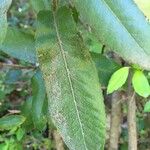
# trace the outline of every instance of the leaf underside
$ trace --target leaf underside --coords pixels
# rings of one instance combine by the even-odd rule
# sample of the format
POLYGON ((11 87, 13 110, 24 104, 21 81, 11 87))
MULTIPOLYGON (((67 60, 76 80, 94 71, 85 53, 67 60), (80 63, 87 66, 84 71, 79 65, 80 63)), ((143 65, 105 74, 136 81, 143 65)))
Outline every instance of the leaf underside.
POLYGON ((82 40, 80 36, 77 32, 76 27, 72 18, 71 13, 67 8, 63 7, 56 12, 43 11, 38 14, 38 20, 36 38, 36 47, 39 59, 40 67, 43 73, 44 81, 45 79, 46 88, 49 100, 49 111, 54 122, 61 134, 69 149, 74 150, 102 150, 104 146, 105 138, 105 114, 102 94, 100 90, 98 76, 94 64, 88 51, 82 43, 82 40))
POLYGON ((89 24, 97 36, 101 41, 103 43, 107 45, 124 59, 128 61, 130 63, 136 64, 145 69, 150 70, 150 25, 143 14, 138 8, 136 4, 131 0, 112 0, 114 1, 108 0, 85 0, 83 1, 79 0, 75 0, 73 1, 83 20, 89 24))

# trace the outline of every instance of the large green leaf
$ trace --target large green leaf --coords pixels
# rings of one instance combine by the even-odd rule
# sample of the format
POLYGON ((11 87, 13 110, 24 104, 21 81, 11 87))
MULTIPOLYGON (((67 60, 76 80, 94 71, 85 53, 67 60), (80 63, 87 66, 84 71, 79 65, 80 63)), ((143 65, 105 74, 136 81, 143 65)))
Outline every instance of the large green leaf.
POLYGON ((0 119, 0 130, 9 130, 15 127, 19 127, 25 120, 25 117, 20 115, 11 115, 9 116, 5 116, 1 118, 0 119))
POLYGON ((102 93, 101 94, 97 73, 94 64, 90 55, 88 51, 83 44, 81 38, 78 33, 70 12, 67 8, 63 7, 64 8, 59 9, 57 13, 53 12, 45 11, 40 12, 38 16, 38 23, 36 37, 36 45, 39 58, 40 67, 43 73, 44 81, 45 79, 46 88, 49 100, 49 111, 54 122, 61 134, 68 147, 72 150, 102 150, 104 146, 105 136, 105 114, 102 93))
POLYGON ((11 56, 25 61, 28 62, 32 63, 36 63, 36 53, 34 40, 34 36, 32 34, 28 33, 26 33, 18 29, 14 28, 8 28, 7 34, 5 39, 3 43, 0 47, 0 51, 1 50, 11 56))
POLYGON ((137 5, 131 0, 85 0, 83 1, 79 0, 75 0, 73 1, 83 20, 89 24, 97 36, 102 42, 103 43, 107 45, 118 54, 121 56, 130 63, 138 64, 139 66, 149 70, 150 68, 150 24, 146 21, 145 17, 142 12, 138 9, 137 5))
POLYGON ((2 43, 5 37, 7 30, 7 14, 6 14, 9 7, 12 1, 13 0, 0 0, 0 45, 2 43))

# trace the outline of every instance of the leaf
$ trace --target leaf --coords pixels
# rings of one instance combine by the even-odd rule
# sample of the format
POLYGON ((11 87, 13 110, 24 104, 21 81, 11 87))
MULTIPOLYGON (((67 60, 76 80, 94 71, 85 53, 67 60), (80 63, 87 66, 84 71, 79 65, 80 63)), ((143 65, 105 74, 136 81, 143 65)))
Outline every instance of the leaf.
MULTIPOLYGON (((42 130, 46 125, 46 119, 44 114, 43 111, 44 102, 46 98, 46 94, 45 87, 41 72, 40 71, 39 69, 33 77, 32 80, 32 96, 33 94, 32 101, 32 114, 33 122, 36 128, 39 128, 37 129, 42 130)), ((45 107, 44 109, 46 109, 45 107)))
POLYGON ((36 0, 31 0, 30 2, 33 8, 36 12, 38 12, 45 9, 46 10, 50 10, 50 1, 52 0, 38 0, 34 1, 36 0))
POLYGON ((48 96, 48 101, 49 111, 53 120, 53 121, 60 132, 65 142, 70 150, 99 150, 103 149, 105 140, 105 115, 103 99, 99 84, 97 73, 94 64, 90 55, 88 51, 82 42, 80 35, 78 34, 76 26, 71 15, 70 10, 65 7, 63 7, 56 12, 43 11, 38 14, 38 23, 36 37, 36 44, 39 61, 41 70, 42 70, 48 96))
POLYGON ((150 20, 150 1, 148 0, 134 0, 135 2, 141 10, 142 10, 146 17, 148 17, 150 20))
POLYGON ((91 53, 92 58, 94 61, 98 72, 99 78, 101 85, 107 87, 109 79, 110 79, 111 75, 121 67, 121 66, 114 61, 115 60, 110 59, 103 55, 95 53, 91 53))
POLYGON ((72 0, 74 3, 83 21, 84 22, 90 25, 92 29, 97 37, 101 42, 109 47, 124 59, 130 63, 136 64, 145 69, 150 69, 150 25, 143 14, 132 0, 83 0, 85 1, 77 0, 72 0))
POLYGON ((103 46, 92 33, 88 32, 85 30, 84 29, 82 35, 84 42, 88 48, 90 52, 99 53, 103 52, 102 51, 103 46))
POLYGON ((8 9, 11 4, 12 0, 0 0, 0 30, 1 28, 0 33, 0 45, 2 43, 5 37, 7 30, 7 14, 6 14, 8 9))
POLYGON ((150 101, 149 101, 145 104, 144 108, 144 112, 148 113, 149 111, 150 113, 150 101))
POLYGON ((136 70, 133 76, 132 81, 132 82, 134 89, 136 92, 137 93, 141 96, 145 98, 149 96, 150 94, 150 86, 148 82, 148 80, 142 71, 137 70, 137 72, 136 70))
POLYGON ((25 133, 25 129, 23 128, 19 128, 16 133, 16 137, 19 142, 23 137, 25 133))
POLYGON ((120 69, 115 72, 111 77, 109 81, 108 87, 107 90, 107 94, 109 94, 113 92, 118 89, 124 85, 128 77, 129 71, 129 67, 124 67, 120 69))
POLYGON ((29 97, 24 103, 21 108, 21 112, 23 116, 25 116, 26 119, 23 125, 23 128, 24 126, 27 131, 28 129, 28 131, 33 129, 34 128, 32 116, 32 97, 29 97))
POLYGON ((18 127, 25 121, 25 117, 24 117, 20 115, 12 115, 8 116, 5 116, 1 118, 0 119, 0 130, 9 130, 13 128, 18 127))
POLYGON ((26 33, 18 29, 9 27, 7 33, 6 37, 3 43, 0 47, 0 51, 1 50, 11 56, 24 61, 32 63, 36 63, 37 59, 36 61, 36 53, 34 40, 34 36, 32 34, 28 33, 26 33))

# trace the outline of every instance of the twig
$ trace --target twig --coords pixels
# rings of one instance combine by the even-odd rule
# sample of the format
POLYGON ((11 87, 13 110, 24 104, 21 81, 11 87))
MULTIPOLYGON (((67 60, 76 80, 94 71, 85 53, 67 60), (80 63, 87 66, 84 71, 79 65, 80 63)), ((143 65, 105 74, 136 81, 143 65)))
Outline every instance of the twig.
POLYGON ((64 148, 64 144, 62 138, 59 133, 55 130, 53 131, 53 135, 55 142, 56 150, 66 150, 64 148))
POLYGON ((35 69, 37 67, 35 66, 23 66, 15 64, 9 64, 0 62, 0 67, 7 67, 17 69, 35 69))
POLYGON ((110 135, 109 150, 118 150, 118 146, 120 133, 121 128, 120 130, 121 120, 122 114, 121 109, 121 101, 120 101, 122 98, 122 92, 116 91, 118 92, 115 92, 112 96, 112 103, 111 116, 111 120, 110 135), (120 102, 118 102, 119 100, 120 102))
POLYGON ((128 83, 128 97, 129 97, 127 102, 128 108, 128 113, 127 117, 128 121, 128 150, 137 150, 137 134, 136 119, 136 106, 135 95, 135 91, 134 93, 131 85, 131 83, 132 77, 130 73, 128 83))

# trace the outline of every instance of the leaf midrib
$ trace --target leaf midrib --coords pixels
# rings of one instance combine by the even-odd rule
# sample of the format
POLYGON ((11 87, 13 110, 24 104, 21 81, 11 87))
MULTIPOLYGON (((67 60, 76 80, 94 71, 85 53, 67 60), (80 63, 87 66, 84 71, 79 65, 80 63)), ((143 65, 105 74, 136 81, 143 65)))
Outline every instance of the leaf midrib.
POLYGON ((103 1, 104 3, 109 10, 113 13, 115 17, 119 22, 121 25, 122 27, 123 25, 123 27, 129 34, 133 39, 138 46, 139 47, 144 51, 146 55, 149 55, 142 46, 138 43, 136 39, 128 30, 122 22, 121 20, 114 12, 110 7, 106 1, 104 0, 103 1))
POLYGON ((75 107, 75 108, 77 115, 78 121, 80 126, 81 132, 83 139, 85 150, 88 150, 87 145, 86 147, 85 137, 82 124, 81 121, 80 116, 77 105, 75 94, 72 81, 70 75, 70 70, 67 63, 65 52, 63 48, 61 39, 58 28, 56 20, 56 15, 54 11, 53 12, 54 25, 55 29, 57 38, 61 53, 64 63, 66 72, 67 73, 67 77, 69 82, 70 87, 73 100, 75 107))

